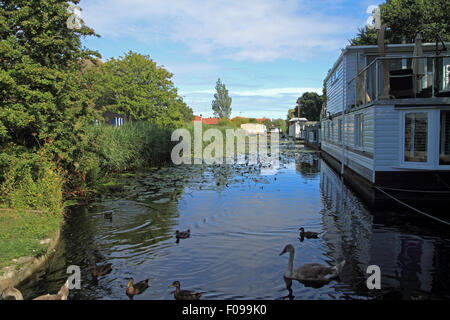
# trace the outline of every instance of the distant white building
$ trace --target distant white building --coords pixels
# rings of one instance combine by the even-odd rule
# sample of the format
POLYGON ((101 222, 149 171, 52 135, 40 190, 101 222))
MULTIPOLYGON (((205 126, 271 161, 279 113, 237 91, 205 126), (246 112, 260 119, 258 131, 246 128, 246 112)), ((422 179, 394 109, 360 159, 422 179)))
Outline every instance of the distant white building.
POLYGON ((309 121, 305 118, 293 118, 289 120, 289 137, 291 137, 295 139, 305 139, 305 124, 309 121))
POLYGON ((265 125, 256 123, 247 123, 245 124, 241 124, 241 129, 243 129, 249 135, 255 135, 262 134, 266 134, 267 130, 265 125))

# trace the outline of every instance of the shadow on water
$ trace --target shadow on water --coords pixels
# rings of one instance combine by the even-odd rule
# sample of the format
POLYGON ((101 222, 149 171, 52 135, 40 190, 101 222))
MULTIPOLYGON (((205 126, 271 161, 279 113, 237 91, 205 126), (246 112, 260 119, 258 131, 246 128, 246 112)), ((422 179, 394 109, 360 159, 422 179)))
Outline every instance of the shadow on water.
POLYGON ((59 250, 46 268, 20 286, 25 298, 56 292, 67 277, 66 268, 70 265, 79 265, 82 272, 82 290, 71 290, 69 299, 128 299, 125 293, 128 278, 132 277, 137 281, 150 278, 149 289, 133 299, 174 299, 168 285, 179 279, 183 288, 206 292, 201 299, 309 299, 438 298, 449 298, 449 266, 450 240, 447 232, 427 226, 427 221, 398 210, 371 210, 353 193, 315 152, 282 145, 280 168, 275 172, 256 165, 208 166, 204 165, 182 166, 171 166, 139 173, 134 176, 123 178, 124 191, 104 194, 99 200, 87 206, 73 207, 66 219, 59 250), (287 243, 292 243, 296 251, 294 267, 313 262, 334 265, 343 260, 347 261, 339 281, 333 281, 319 288, 304 285, 295 281, 288 287, 282 276, 287 266, 287 258, 278 254, 287 243), (368 290, 366 284, 368 265, 380 265, 382 290, 368 290), (111 273, 94 280, 89 271, 89 261, 91 257, 99 264, 108 262, 114 265, 111 273), (305 239, 299 242, 298 229, 301 225, 307 230, 321 233, 318 239, 305 239), (191 237, 175 241, 175 230, 191 230, 191 237), (105 219, 104 212, 109 210, 113 212, 111 219, 105 219))

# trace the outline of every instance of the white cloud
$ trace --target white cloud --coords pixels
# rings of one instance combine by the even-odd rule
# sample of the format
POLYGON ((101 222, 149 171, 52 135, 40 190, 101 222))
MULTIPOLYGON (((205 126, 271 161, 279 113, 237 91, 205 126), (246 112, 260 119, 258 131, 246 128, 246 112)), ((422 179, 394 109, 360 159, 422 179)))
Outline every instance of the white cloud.
MULTIPOLYGON (((268 97, 291 96, 299 96, 306 92, 315 92, 321 95, 322 93, 322 88, 269 88, 265 89, 260 89, 240 91, 234 90, 233 91, 229 90, 229 94, 232 98, 234 96, 249 97, 255 96, 262 97, 268 97)), ((212 90, 206 90, 184 91, 180 91, 181 94, 186 95, 214 95, 215 90, 211 89, 212 90)))
POLYGON ((281 58, 302 59, 314 56, 318 50, 332 52, 345 45, 345 33, 355 29, 355 23, 348 18, 331 17, 319 12, 313 12, 302 5, 302 1, 294 0, 275 1, 267 0, 230 0, 226 1, 214 0, 197 0, 193 1, 177 0, 107 0, 81 2, 83 19, 101 35, 109 37, 121 37, 126 36, 143 41, 168 40, 181 43, 189 47, 192 52, 210 56, 217 56, 236 60, 269 61, 281 58))

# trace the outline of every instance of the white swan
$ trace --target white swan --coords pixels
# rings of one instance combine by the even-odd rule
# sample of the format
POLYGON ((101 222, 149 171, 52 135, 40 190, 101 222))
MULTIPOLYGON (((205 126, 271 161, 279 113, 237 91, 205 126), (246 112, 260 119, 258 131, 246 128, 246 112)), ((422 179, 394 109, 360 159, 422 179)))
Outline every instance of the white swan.
POLYGON ((293 264, 295 251, 294 247, 289 243, 280 254, 280 256, 289 251, 289 255, 288 268, 284 274, 284 278, 297 280, 301 282, 329 282, 334 278, 338 277, 342 270, 345 264, 345 260, 335 266, 331 267, 319 264, 320 263, 313 263, 305 264, 298 268, 293 271, 293 264))

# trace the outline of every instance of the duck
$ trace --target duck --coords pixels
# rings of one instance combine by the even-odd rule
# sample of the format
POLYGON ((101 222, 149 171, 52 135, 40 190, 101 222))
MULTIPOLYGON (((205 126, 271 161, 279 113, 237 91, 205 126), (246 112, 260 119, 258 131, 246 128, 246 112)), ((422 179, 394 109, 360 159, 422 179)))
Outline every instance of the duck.
POLYGON ((142 293, 149 287, 148 282, 149 284, 149 279, 146 279, 134 284, 134 279, 132 278, 130 278, 127 285, 126 294, 130 297, 134 297, 132 296, 140 294, 142 293))
POLYGON ((9 287, 4 290, 3 291, 1 295, 2 300, 23 300, 23 296, 21 292, 17 289, 13 287, 9 287))
POLYGON ((92 266, 91 267, 91 275, 95 278, 100 277, 98 276, 103 276, 111 272, 112 270, 112 263, 102 264, 104 265, 98 265, 94 262, 92 266))
POLYGON ((299 229, 301 238, 314 239, 318 238, 318 233, 315 232, 305 231, 303 227, 302 227, 300 228, 299 229))
POLYGON ((49 294, 45 295, 32 299, 35 300, 67 300, 69 293, 69 288, 68 286, 69 282, 68 279, 58 292, 59 293, 51 295, 49 294))
POLYGON ((103 216, 105 220, 106 219, 112 221, 113 215, 114 210, 110 210, 103 212, 103 216))
POLYGON ((337 265, 332 267, 323 265, 318 263, 313 263, 305 264, 298 268, 294 270, 293 265, 295 251, 294 247, 289 243, 280 254, 280 256, 287 252, 289 253, 288 267, 284 274, 285 278, 297 280, 301 282, 310 283, 328 283, 333 279, 338 277, 342 271, 345 264, 345 259, 337 265))
POLYGON ((176 233, 175 234, 177 239, 184 239, 190 237, 190 229, 189 229, 185 231, 182 231, 176 230, 176 233))
POLYGON ((176 289, 174 293, 174 298, 177 300, 199 300, 203 293, 198 293, 193 291, 187 290, 180 290, 180 283, 179 281, 175 281, 168 287, 175 287, 176 289))

